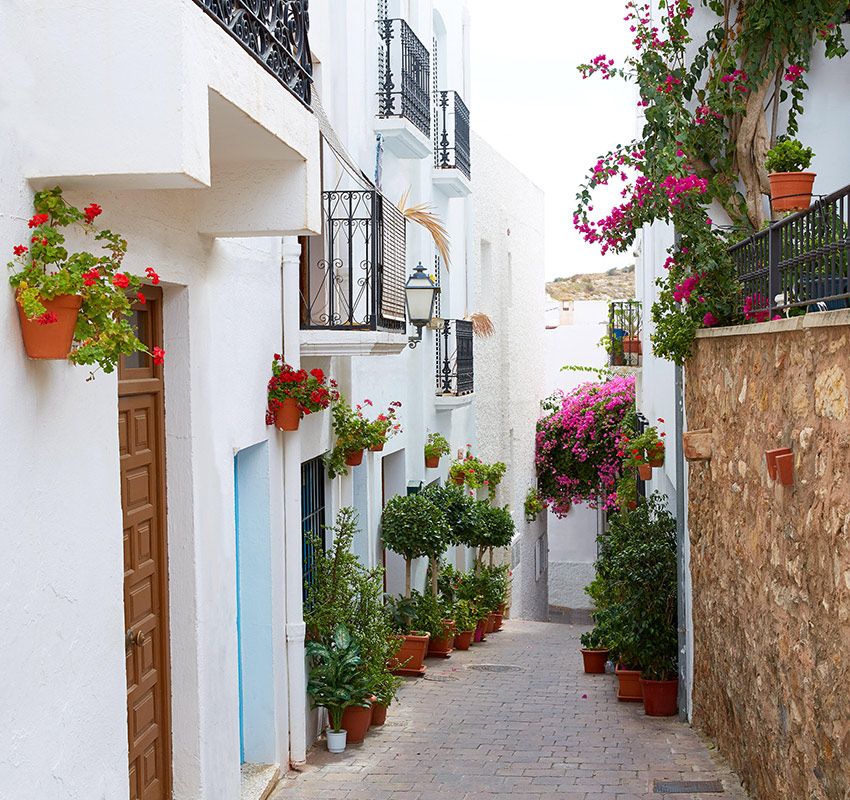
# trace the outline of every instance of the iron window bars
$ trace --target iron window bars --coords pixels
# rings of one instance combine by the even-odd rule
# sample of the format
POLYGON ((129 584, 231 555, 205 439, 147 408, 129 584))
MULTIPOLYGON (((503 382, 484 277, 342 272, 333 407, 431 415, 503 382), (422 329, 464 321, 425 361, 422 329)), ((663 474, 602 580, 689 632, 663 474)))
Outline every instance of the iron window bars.
POLYGON ((311 103, 313 64, 309 41, 309 0, 192 0, 224 28, 268 71, 304 105, 309 107, 311 103))
POLYGON ((471 320, 443 320, 442 327, 436 334, 436 393, 440 396, 464 396, 474 392, 473 328, 471 320))
POLYGON ((322 456, 303 463, 301 467, 302 549, 303 571, 303 600, 306 605, 308 587, 312 585, 314 572, 317 538, 323 551, 326 547, 325 529, 326 524, 325 481, 325 469, 322 456))
POLYGON ((406 328, 404 287, 406 278, 406 221, 401 211, 375 190, 347 190, 323 192, 323 236, 308 238, 301 269, 301 327, 305 329, 376 330, 404 332, 406 328))
POLYGON ((436 97, 435 105, 437 117, 434 134, 435 167, 439 169, 458 169, 469 179, 471 175, 470 126, 470 112, 458 93, 454 91, 438 91, 436 97))
POLYGON ((427 48, 416 36, 408 24, 403 19, 386 19, 378 21, 380 39, 378 97, 378 117, 383 118, 397 117, 407 119, 430 139, 431 134, 430 79, 430 58, 427 48))
POLYGON ((642 362, 642 346, 641 341, 642 319, 642 311, 641 302, 634 300, 614 301, 609 304, 609 313, 608 334, 611 345, 611 351, 609 355, 609 366, 640 366, 642 362))
POLYGON ((742 306, 748 301, 753 314, 768 318, 797 309, 816 311, 850 307, 850 287, 848 283, 848 261, 850 257, 850 185, 824 198, 816 200, 810 208, 773 223, 766 229, 733 246, 729 250, 738 278, 742 285, 742 306))

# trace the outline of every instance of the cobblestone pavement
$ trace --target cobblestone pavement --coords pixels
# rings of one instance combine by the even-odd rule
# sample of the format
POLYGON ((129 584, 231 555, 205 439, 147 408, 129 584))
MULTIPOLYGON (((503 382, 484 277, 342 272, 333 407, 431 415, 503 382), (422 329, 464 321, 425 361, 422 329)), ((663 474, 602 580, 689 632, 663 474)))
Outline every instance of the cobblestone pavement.
POLYGON ((504 631, 488 636, 488 641, 444 660, 427 659, 428 677, 407 680, 383 728, 373 728, 363 744, 350 746, 343 755, 327 754, 323 740, 316 744, 302 773, 290 772, 272 796, 273 800, 445 800, 472 800, 508 796, 516 800, 630 800, 669 797, 673 800, 747 800, 737 778, 694 731, 676 719, 646 718, 640 704, 616 702, 613 675, 589 676, 582 672, 578 638, 582 628, 559 624, 506 620, 504 631), (653 795, 653 780, 721 780, 725 794, 653 795), (476 670, 474 666, 501 665, 515 668, 507 671, 476 670))

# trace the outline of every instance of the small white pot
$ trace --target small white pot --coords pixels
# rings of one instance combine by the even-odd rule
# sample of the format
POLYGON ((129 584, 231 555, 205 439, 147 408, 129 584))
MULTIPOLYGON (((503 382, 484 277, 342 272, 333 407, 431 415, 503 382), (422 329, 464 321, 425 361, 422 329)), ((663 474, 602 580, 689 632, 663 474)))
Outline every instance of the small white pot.
POLYGON ((341 753, 346 750, 347 731, 343 730, 339 732, 335 732, 329 729, 328 729, 326 734, 327 738, 327 748, 330 753, 341 753))

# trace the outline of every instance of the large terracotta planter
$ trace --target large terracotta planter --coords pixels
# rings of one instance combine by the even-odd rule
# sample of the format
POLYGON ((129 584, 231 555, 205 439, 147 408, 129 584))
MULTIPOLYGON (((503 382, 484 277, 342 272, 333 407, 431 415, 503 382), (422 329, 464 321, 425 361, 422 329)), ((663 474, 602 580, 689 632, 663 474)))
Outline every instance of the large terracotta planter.
POLYGON ((301 416, 297 401, 293 398, 286 398, 282 402, 275 410, 275 425, 279 430, 286 431, 294 431, 298 430, 301 416))
POLYGON ((352 467, 362 464, 363 456, 363 449, 353 451, 349 451, 345 453, 345 465, 352 467))
POLYGON ((470 648, 475 631, 474 630, 466 631, 455 634, 454 647, 459 650, 465 651, 470 648))
POLYGON ((475 643, 486 641, 486 635, 487 619, 478 621, 473 638, 475 643))
POLYGON ((631 670, 624 668, 618 664, 615 669, 615 673, 618 683, 617 700, 629 702, 643 700, 643 694, 640 681, 641 673, 639 670, 631 670))
POLYGON ((494 625, 493 632, 500 632, 502 629, 503 614, 498 612, 494 612, 493 617, 494 621, 494 625))
POLYGON ((372 717, 372 710, 371 705, 367 706, 351 706, 345 709, 342 718, 341 726, 347 733, 347 743, 354 744, 362 742, 370 726, 372 717))
POLYGON ((407 676, 419 676, 424 675, 426 668, 423 663, 427 652, 430 636, 419 636, 410 635, 399 638, 400 646, 394 658, 390 660, 389 667, 393 674, 407 676))
POLYGON ((388 708, 384 705, 376 702, 372 704, 371 717, 371 726, 379 727, 385 725, 388 708))
POLYGON ((47 312, 57 316, 57 321, 49 324, 41 324, 37 321, 28 319, 19 303, 17 305, 23 341, 27 356, 34 359, 67 359, 73 342, 74 331, 82 302, 80 295, 57 295, 53 300, 41 300, 47 312))
POLYGON ((426 468, 431 469, 435 469, 439 468, 440 456, 425 456, 425 464, 426 468))
POLYGON ((427 653, 427 657, 434 657, 449 658, 453 651, 454 637, 449 633, 446 637, 438 639, 431 637, 428 644, 427 653))
POLYGON ((663 681, 652 681, 641 678, 640 683, 642 688, 645 713, 649 716, 674 716, 678 710, 678 679, 663 681))
POLYGON ((583 660, 584 670, 585 674, 604 674, 609 652, 608 649, 582 649, 581 651, 583 660))
POLYGON ((652 477, 652 465, 648 464, 640 464, 638 467, 638 471, 640 479, 644 481, 649 481, 652 477))
POLYGON ((768 174, 771 191, 771 205, 774 212, 784 212, 805 210, 810 207, 814 180, 817 173, 809 172, 781 172, 768 174))

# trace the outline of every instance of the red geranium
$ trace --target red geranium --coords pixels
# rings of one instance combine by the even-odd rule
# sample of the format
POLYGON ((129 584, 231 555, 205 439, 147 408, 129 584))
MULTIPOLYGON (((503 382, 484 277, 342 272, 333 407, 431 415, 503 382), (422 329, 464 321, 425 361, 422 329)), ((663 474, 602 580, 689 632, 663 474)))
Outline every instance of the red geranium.
POLYGON ((336 390, 329 387, 324 374, 321 369, 313 369, 309 373, 303 369, 297 369, 284 362, 281 354, 275 354, 272 364, 272 376, 268 383, 268 412, 265 419, 272 418, 276 409, 287 399, 295 399, 302 415, 319 412, 327 408, 338 396, 336 390))
POLYGON ((102 208, 96 203, 92 203, 83 210, 86 220, 90 225, 94 219, 102 213, 102 208))
POLYGON ((35 214, 28 222, 28 227, 32 229, 44 224, 49 221, 49 214, 45 213, 35 214))
POLYGON ((23 245, 16 245, 13 250, 15 256, 21 256, 27 252, 28 248, 23 245))
POLYGON ((156 365, 160 365, 164 363, 164 359, 166 352, 162 347, 155 346, 152 350, 151 354, 153 358, 153 363, 156 365))
POLYGON ((112 279, 112 283, 117 287, 122 289, 126 289, 130 285, 130 281, 127 275, 120 273, 116 273, 112 279))

